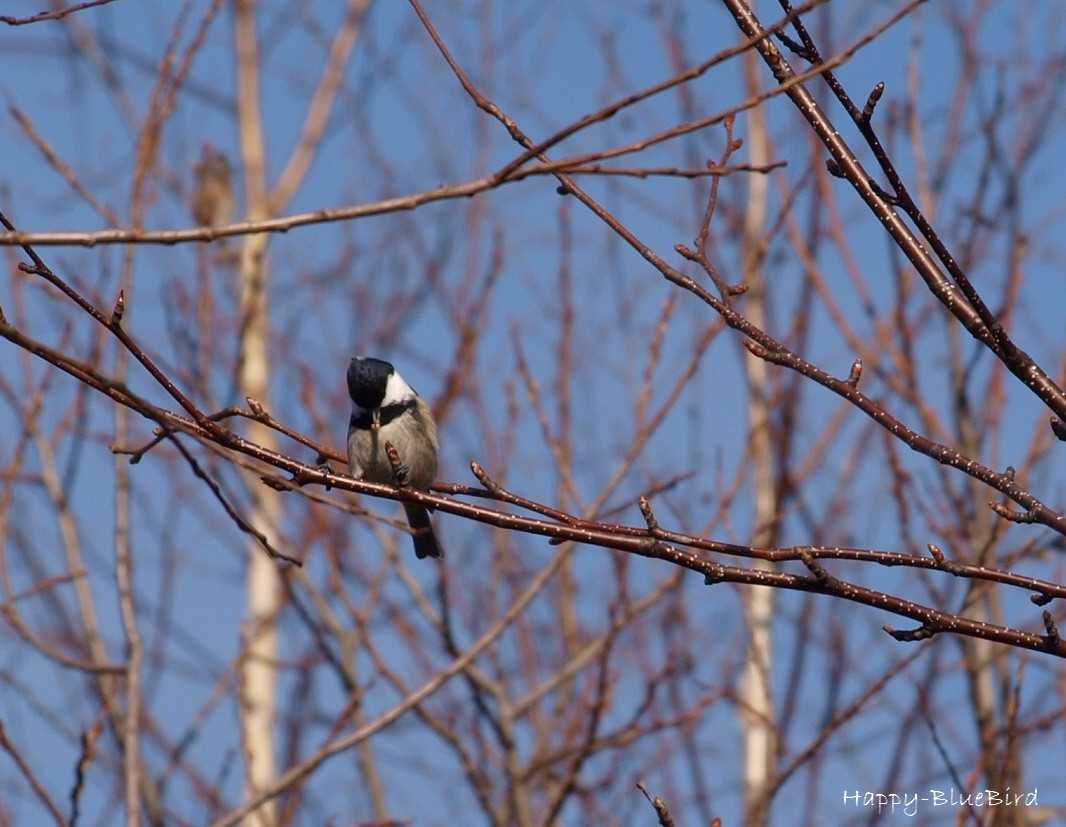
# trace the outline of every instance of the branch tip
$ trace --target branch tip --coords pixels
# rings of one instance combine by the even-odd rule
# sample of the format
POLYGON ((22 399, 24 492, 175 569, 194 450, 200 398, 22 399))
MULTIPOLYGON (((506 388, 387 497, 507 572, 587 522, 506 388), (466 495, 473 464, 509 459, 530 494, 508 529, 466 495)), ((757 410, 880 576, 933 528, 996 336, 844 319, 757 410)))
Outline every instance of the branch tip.
POLYGON ((810 63, 814 63, 815 59, 810 50, 805 46, 796 41, 783 32, 775 32, 776 38, 798 57, 810 63))
POLYGON ((649 532, 654 532, 659 529, 659 525, 647 497, 641 495, 638 500, 638 506, 645 521, 649 532))
POLYGON ((861 118, 863 125, 869 125, 877 105, 885 90, 885 85, 883 81, 877 83, 869 95, 866 103, 862 112, 861 118))
POLYGON ((863 368, 863 363, 861 358, 856 358, 852 363, 846 383, 849 387, 853 388, 857 387, 861 377, 863 368))
POLYGON ((989 508, 1001 517, 1009 521, 1022 524, 1030 524, 1036 522, 1038 517, 1037 513, 1033 510, 1021 511, 1014 510, 1000 503, 989 501, 987 504, 989 508))
POLYGON ((125 303, 124 290, 120 289, 113 308, 109 324, 113 327, 117 327, 120 325, 125 312, 125 303))
POLYGON ((819 583, 824 585, 828 583, 831 579, 830 575, 817 559, 809 551, 800 549, 799 554, 801 560, 805 566, 819 583))
POLYGON ((698 262, 699 260, 698 255, 686 245, 682 243, 677 243, 674 248, 677 253, 687 260, 694 262, 698 262))
POLYGON ((954 575, 959 575, 959 569, 953 561, 947 559, 943 552, 937 545, 931 543, 926 545, 939 569, 954 575))
POLYGON ((675 823, 664 800, 658 796, 652 796, 641 781, 635 784, 655 810, 659 823, 660 827, 674 827, 675 823))
POLYGON ((256 399, 250 396, 246 396, 246 401, 253 415, 257 418, 267 418, 268 416, 262 404, 256 399))
POLYGON ((292 491, 292 484, 286 481, 280 479, 272 475, 260 475, 260 481, 268 487, 276 491, 284 493, 292 491))
POLYGON ((710 586, 723 582, 725 578, 723 567, 719 564, 714 564, 714 569, 710 572, 705 572, 705 577, 704 584, 710 586))
POLYGON ((1042 617, 1046 633, 1046 638, 1049 645, 1057 648, 1061 643, 1061 639, 1053 616, 1049 610, 1042 611, 1042 617))
POLYGON ((763 345, 751 339, 744 339, 742 342, 743 346, 753 355, 758 358, 767 359, 771 352, 763 345))
POLYGON ((887 624, 882 626, 882 629, 896 640, 902 642, 914 642, 928 639, 934 636, 935 630, 926 624, 915 629, 907 630, 902 630, 896 629, 887 624))
POLYGON ((492 494, 499 496, 502 490, 500 485, 494 481, 477 461, 471 461, 470 466, 471 471, 477 480, 492 494))

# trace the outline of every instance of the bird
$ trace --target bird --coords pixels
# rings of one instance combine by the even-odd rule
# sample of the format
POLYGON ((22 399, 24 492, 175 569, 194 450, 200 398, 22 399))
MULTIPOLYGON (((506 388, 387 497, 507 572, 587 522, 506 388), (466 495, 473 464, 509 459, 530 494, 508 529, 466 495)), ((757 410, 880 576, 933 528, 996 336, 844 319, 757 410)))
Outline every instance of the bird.
POLYGON ((205 143, 202 148, 200 159, 194 168, 195 187, 190 200, 190 211, 198 225, 212 227, 227 224, 232 220, 235 210, 235 202, 230 161, 224 153, 216 149, 210 143, 205 143))
MULTIPOLYGON (((351 359, 347 372, 347 385, 352 404, 347 443, 349 472, 354 478, 384 484, 402 483, 427 491, 436 477, 439 448, 436 424, 429 406, 408 384, 390 362, 378 358, 356 356, 351 359), (391 444, 397 453, 401 468, 395 469, 386 452, 385 443, 391 444), (407 479, 398 481, 397 469, 407 479)), ((415 553, 418 558, 443 558, 443 552, 437 540, 427 509, 418 503, 402 502, 411 531, 415 553)))

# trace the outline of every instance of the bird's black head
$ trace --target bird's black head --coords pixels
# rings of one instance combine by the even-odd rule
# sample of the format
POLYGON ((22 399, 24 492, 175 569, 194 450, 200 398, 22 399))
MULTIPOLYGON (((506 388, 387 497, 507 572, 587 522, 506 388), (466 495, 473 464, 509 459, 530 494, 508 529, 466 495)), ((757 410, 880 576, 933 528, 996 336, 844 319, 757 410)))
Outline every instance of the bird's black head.
POLYGON ((347 382, 350 397, 354 403, 365 410, 371 410, 382 406, 390 376, 395 372, 392 364, 386 361, 370 357, 355 357, 351 360, 347 373, 347 382))

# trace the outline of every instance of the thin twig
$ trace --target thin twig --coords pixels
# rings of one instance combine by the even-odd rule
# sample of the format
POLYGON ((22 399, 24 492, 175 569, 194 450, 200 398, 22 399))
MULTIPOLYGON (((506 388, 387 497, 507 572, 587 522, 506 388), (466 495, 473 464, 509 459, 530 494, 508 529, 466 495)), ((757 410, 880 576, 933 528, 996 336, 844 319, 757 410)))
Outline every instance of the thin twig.
POLYGON ((636 785, 641 792, 653 807, 656 813, 660 827, 674 827, 675 823, 664 800, 658 796, 652 796, 642 782, 637 782, 636 785))
POLYGON ((46 789, 13 743, 8 738, 3 722, 0 720, 0 746, 13 760, 39 800, 52 816, 58 827, 67 827, 67 822, 46 789))
POLYGON ((52 20, 58 20, 76 12, 108 4, 115 0, 88 0, 75 5, 51 11, 45 11, 26 17, 20 18, 8 15, 0 15, 0 21, 11 26, 18 26, 52 20))

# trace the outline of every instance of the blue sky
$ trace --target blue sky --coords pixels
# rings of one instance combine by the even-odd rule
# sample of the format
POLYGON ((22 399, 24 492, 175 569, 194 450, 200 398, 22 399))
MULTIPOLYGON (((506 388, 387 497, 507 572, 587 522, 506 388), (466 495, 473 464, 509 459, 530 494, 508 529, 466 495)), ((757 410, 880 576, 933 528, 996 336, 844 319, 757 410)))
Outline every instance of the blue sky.
MULTIPOLYGON (((315 428, 301 392, 306 382, 339 447, 347 418, 341 376, 352 351, 385 354, 428 397, 436 393, 457 344, 444 310, 460 280, 488 270, 494 238, 502 240, 503 272, 476 365, 498 431, 506 415, 505 388, 516 370, 510 330, 517 329, 533 373, 546 386, 555 377, 560 221, 571 225, 579 358, 571 387, 579 403, 577 484, 585 499, 595 495, 631 434, 630 409, 657 314, 672 288, 576 201, 563 214, 553 180, 535 177, 484 196, 346 224, 307 227, 270 239, 275 353, 297 356, 273 377, 271 411, 300 430, 315 428), (428 299, 399 335, 381 335, 374 299, 398 284, 418 290, 427 259, 443 260, 442 294, 428 299)), ((502 165, 517 153, 505 130, 471 105, 404 3, 378 2, 348 66, 342 93, 319 155, 287 212, 364 202, 474 178, 502 165)), ((648 4, 530 4, 426 3, 446 42, 482 90, 538 139, 620 95, 672 74, 664 30, 648 4)), ((139 117, 150 99, 152 67, 166 41, 179 4, 121 1, 79 16, 121 71, 122 96, 105 91, 91 62, 73 53, 62 24, 0 30, 3 91, 99 196, 126 216, 136 127, 123 116, 123 95, 139 117)), ((243 540, 217 509, 213 523, 200 523, 204 493, 195 479, 165 479, 170 465, 148 459, 136 468, 139 582, 148 595, 166 594, 181 621, 177 652, 151 703, 172 738, 192 719, 211 687, 187 662, 211 663, 214 675, 236 654, 242 607, 243 540)), ((688 392, 614 502, 680 469, 699 469, 673 503, 694 528, 705 522, 744 451, 746 408, 738 339, 725 333, 710 347, 688 392)), ((205 140, 236 156, 231 12, 227 8, 215 25, 163 137, 162 170, 145 222, 151 228, 186 227, 188 172, 205 140)), ((275 180, 295 142, 342 3, 309 3, 306 17, 281 1, 263 3, 264 107, 270 181, 275 180)), ((904 101, 909 56, 914 49, 920 125, 935 155, 958 76, 951 27, 932 3, 918 18, 895 27, 840 69, 840 78, 858 100, 880 79, 888 84, 879 119, 904 101)), ((1016 326, 1020 344, 1040 359, 1062 353, 1062 169, 1055 140, 1047 140, 1022 179, 1023 221, 1032 239, 1016 326)), ((23 230, 90 230, 102 227, 7 117, 0 125, 0 202, 23 230)), ((671 248, 694 237, 705 186, 678 179, 591 179, 586 188, 663 256, 681 265, 671 248)), ((122 652, 110 581, 111 459, 103 436, 61 455, 113 657, 122 652)), ((1060 23, 1055 3, 998 4, 980 34, 983 108, 996 79, 1024 100, 1019 79, 1053 55, 1056 45, 1035 35, 1060 23)), ((855 668, 843 678, 843 704, 907 649, 886 639, 880 624, 905 625, 870 609, 781 594, 782 619, 816 611, 815 634, 836 634, 855 668)), ((129 324, 136 335, 154 342, 166 365, 182 367, 171 336, 177 289, 194 279, 197 246, 138 249, 129 324)), ((865 719, 838 736, 827 777, 872 784, 886 772, 896 720, 914 705, 921 669, 909 672, 865 719)), ((10 685, 0 692, 0 712, 58 798, 67 788, 73 747, 10 685)), ((892 548, 901 541, 876 462, 862 471, 837 542, 892 548)), ((574 137, 554 154, 579 153, 634 140, 685 118, 677 95, 668 92, 574 137)), ((87 727, 93 708, 82 680, 14 647, 0 667, 38 689, 43 703, 71 711, 64 727, 87 727)), ((842 181, 835 196, 876 306, 894 295, 886 236, 842 181)), ((711 708, 704 729, 716 812, 729 824, 739 823, 734 706, 711 708)), ((739 601, 731 588, 706 591, 694 577, 685 595, 709 629, 694 645, 715 665, 744 642, 739 601)), ((738 40, 735 25, 716 3, 665 4, 688 65, 738 40)), ((776 156, 790 163, 772 177, 771 216, 780 204, 780 182, 796 184, 809 168, 809 136, 789 103, 777 98, 767 106, 776 156)), ((971 114, 936 219, 952 238, 959 238, 983 149, 971 114)), ((535 419, 524 412, 508 483, 526 495, 554 502, 557 489, 535 419)), ((442 529, 461 589, 480 599, 490 535, 484 527, 445 519, 442 529)), ((123 250, 46 249, 46 261, 107 299, 116 289, 123 250)), ((490 456, 498 443, 466 408, 447 427, 441 478, 469 482, 468 461, 490 456)), ((1025 390, 1009 382, 1009 425, 984 459, 998 466, 1020 461, 1034 428, 1045 427, 1047 415, 1025 390)), ((390 799, 397 816, 428 824, 443 806, 461 814, 472 802, 397 771, 391 776, 390 799)), ((439 748, 408 718, 375 740, 389 766, 449 766, 439 748)), ((683 295, 667 341, 658 394, 670 386, 710 311, 683 295)), ((236 740, 232 702, 221 705, 190 754, 208 778, 223 774, 236 740)), ((923 391, 937 410, 947 410, 944 324, 934 318, 918 342, 923 391)), ((682 165, 720 155, 723 131, 714 127, 619 163, 682 165)), ((844 471, 850 454, 879 437, 854 413, 841 430, 840 445, 809 484, 812 508, 844 471)), ((894 2, 832 2, 832 44, 846 45, 900 7, 894 2)), ((28 314, 35 335, 55 343, 69 317, 76 349, 85 353, 98 331, 30 291, 28 314)), ((326 768, 318 788, 330 805, 319 816, 365 815, 365 796, 351 785, 352 761, 345 756, 326 768)), ((19 498, 22 532, 39 543, 46 572, 59 567, 58 533, 39 494, 24 492, 19 498)), ((698 114, 725 109, 743 97, 737 61, 690 84, 698 114)), ((736 278, 738 255, 729 233, 728 210, 743 209, 746 181, 724 180, 714 248, 726 277, 736 278)), ((803 288, 802 269, 780 242, 767 257, 766 278, 781 313, 803 288)), ((854 355, 816 309, 807 358, 840 376, 854 355)), ((818 259, 840 305, 864 335, 870 321, 833 250, 818 259)), ((805 387, 800 443, 805 451, 840 403, 823 389, 805 387)), ((820 729, 825 695, 816 662, 800 682, 805 716, 792 747, 820 729)), ((1005 270, 1002 237, 995 237, 975 255, 971 276, 998 298, 1005 270)), ((853 568, 846 575, 895 593, 928 597, 907 572, 853 568)), ((751 535, 751 511, 742 496, 714 536, 742 542, 751 535)), ((1045 742, 1026 764, 1043 788, 1063 749, 1045 742)), ((1024 594, 1005 595, 1006 621, 1034 626, 1038 619, 1024 594)), ((65 414, 76 389, 62 378, 43 415, 52 426, 65 414)), ((581 579, 592 583, 610 567, 602 551, 578 550, 581 579)), ((1047 467, 1033 485, 1047 502, 1063 505, 1062 476, 1047 467)), ((808 811, 837 819, 839 786, 825 782, 808 811)), ((85 431, 110 434, 111 408, 92 398, 85 431)), ((786 824, 791 802, 808 802, 801 772, 782 795, 776 815, 786 824)), ((905 466, 932 492, 937 480, 931 461, 904 453, 905 466)), ((1059 665, 1031 660, 1033 705, 1059 665)), ((908 784, 944 779, 930 747, 908 784)), ((0 347, 0 372, 12 383, 20 378, 22 353, 0 347)), ((636 560, 637 581, 646 588, 667 575, 661 564, 636 560)), ((942 682, 936 701, 948 710, 964 689, 960 680, 942 682)), ((109 789, 86 796, 88 811, 106 821, 109 789)), ((964 715, 943 720, 958 744, 972 740, 964 715)), ((515 547, 543 562, 551 552, 542 542, 523 537, 515 547)), ((785 522, 783 543, 808 540, 802 518, 785 522)), ((646 803, 635 794, 616 804, 646 824, 646 803)), ((314 700, 326 711, 341 699, 336 687, 318 686, 314 700)), ((233 767, 224 781, 230 806, 240 800, 240 773, 233 767)), ((222 405, 237 402, 221 375, 211 387, 222 405)), ((164 403, 145 374, 133 375, 134 388, 164 403)), ((917 159, 899 147, 900 168, 913 182, 917 159)), ((39 11, 37 0, 15 0, 4 13, 39 11)), ((779 622, 782 653, 800 626, 779 622)), ((15 293, 10 276, 0 288, 0 304, 7 310, 15 293)), ((939 656, 953 662, 960 650, 949 640, 939 642, 939 656)), ((296 625, 286 630, 293 651, 307 645, 296 625)), ((858 147, 838 107, 828 107, 839 128, 858 147)), ((1046 129, 1058 129, 1063 115, 1052 100, 1046 129)), ((1061 563, 1053 559, 1042 571, 1062 579, 1061 563)), ((776 19, 776 4, 762 3, 763 20, 776 19)), ((785 687, 789 664, 781 657, 778 687, 785 687)), ((322 576, 321 558, 310 557, 310 575, 322 576)), ((689 813, 683 781, 677 815, 689 813)), ((550 606, 537 605, 534 613, 550 624, 550 606)), ((190 20, 197 21, 207 3, 193 2, 190 20)), ((1037 529, 1015 528, 1017 537, 1042 536, 1037 529)))

